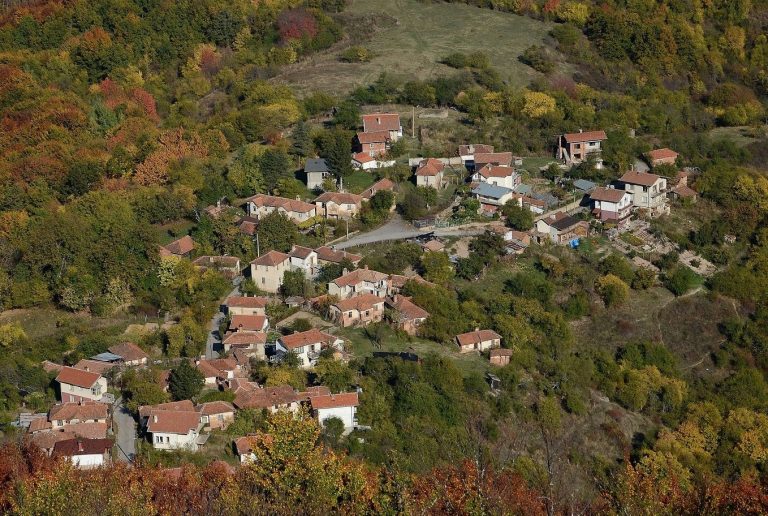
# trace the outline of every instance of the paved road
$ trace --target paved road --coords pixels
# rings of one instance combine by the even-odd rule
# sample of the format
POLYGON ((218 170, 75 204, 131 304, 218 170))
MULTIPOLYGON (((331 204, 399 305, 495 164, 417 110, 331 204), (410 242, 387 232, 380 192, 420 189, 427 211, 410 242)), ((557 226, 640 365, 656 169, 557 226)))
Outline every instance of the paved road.
MULTIPOLYGON (((209 327, 209 331, 206 344, 206 350, 205 355, 207 360, 218 358, 218 354, 214 349, 217 345, 221 343, 222 337, 219 331, 219 326, 226 316, 221 310, 212 317, 209 327)), ((227 297, 233 296, 239 294, 239 280, 235 280, 238 281, 233 290, 229 293, 227 297)))
POLYGON ((122 462, 131 462, 135 456, 136 450, 135 442, 136 440, 136 426, 133 417, 124 406, 122 403, 122 398, 115 401, 113 416, 115 424, 117 428, 116 437, 116 445, 118 446, 117 455, 118 460, 122 462))
POLYGON ((337 249, 344 249, 360 245, 395 240, 401 240, 416 237, 423 234, 433 232, 437 236, 469 236, 481 234, 485 231, 486 224, 474 224, 469 226, 437 229, 418 229, 403 220, 399 215, 395 215, 391 220, 384 225, 370 232, 357 235, 347 241, 339 242, 333 246, 337 249))

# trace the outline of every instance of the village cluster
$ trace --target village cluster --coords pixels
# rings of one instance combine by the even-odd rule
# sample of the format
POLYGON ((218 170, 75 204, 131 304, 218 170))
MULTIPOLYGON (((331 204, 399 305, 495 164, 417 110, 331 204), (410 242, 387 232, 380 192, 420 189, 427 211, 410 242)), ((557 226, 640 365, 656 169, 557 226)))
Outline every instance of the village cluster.
MULTIPOLYGON (((384 321, 412 336, 430 315, 401 292, 408 281, 430 283, 416 273, 409 275, 388 274, 358 266, 364 257, 329 246, 312 248, 295 245, 287 252, 267 249, 245 267, 233 256, 199 256, 191 262, 196 268, 214 268, 237 280, 247 275, 262 294, 255 296, 231 295, 221 306, 229 324, 217 347, 222 358, 201 357, 191 361, 204 377, 206 388, 232 391, 234 402, 218 401, 196 404, 188 400, 138 407, 138 433, 155 448, 195 450, 204 445, 211 431, 224 429, 235 420, 236 411, 248 409, 308 411, 321 425, 330 418, 340 419, 346 433, 358 427, 356 415, 360 391, 334 392, 320 384, 301 392, 288 385, 264 386, 250 380, 251 361, 283 362, 290 353, 300 368, 313 369, 321 356, 341 360, 349 359, 346 343, 333 330, 384 321), (315 279, 327 265, 338 265, 342 274, 327 283, 327 293, 311 299, 279 297, 286 272, 301 271, 306 279, 315 279), (284 303, 319 315, 325 326, 287 334, 276 333, 266 311, 270 303, 284 303)), ((472 197, 480 202, 479 214, 495 218, 509 201, 530 210, 536 218, 534 229, 525 232, 493 225, 492 229, 502 234, 509 253, 521 253, 533 242, 576 246, 598 221, 615 233, 625 230, 635 210, 651 216, 668 212, 669 197, 696 198, 687 181, 690 172, 679 172, 671 189, 667 179, 650 171, 657 166, 676 163, 677 153, 668 149, 657 149, 647 154, 648 170, 626 172, 615 184, 600 185, 584 180, 573 181, 574 203, 560 210, 552 209, 559 202, 551 196, 536 194, 523 181, 520 158, 482 144, 460 145, 455 156, 412 160, 415 186, 443 189, 448 170, 464 169, 472 197), (595 217, 590 223, 585 212, 595 217)), ((114 442, 110 428, 115 397, 108 390, 126 369, 150 367, 150 356, 135 344, 125 343, 69 367, 47 362, 43 367, 56 373, 59 403, 43 414, 25 414, 20 421, 33 441, 50 455, 66 457, 79 467, 94 467, 109 462, 114 442)), ((362 206, 381 190, 396 190, 396 182, 382 178, 360 194, 339 191, 322 193, 312 202, 257 193, 243 201, 245 214, 235 222, 242 233, 257 238, 260 219, 277 211, 305 230, 320 219, 352 219, 360 214, 362 206)), ((398 114, 378 113, 363 116, 363 132, 356 134, 352 164, 360 170, 372 170, 394 164, 386 159, 388 149, 403 133, 398 114)), ((560 135, 557 144, 557 157, 564 168, 576 165, 593 155, 599 168, 602 145, 608 136, 601 130, 560 135)), ((455 336, 454 346, 461 352, 488 352, 490 363, 499 367, 508 364, 513 351, 503 348, 500 335, 487 328, 455 336)), ((324 159, 308 159, 305 167, 307 187, 319 191, 331 174, 324 159)), ((161 257, 177 260, 191 259, 196 242, 188 235, 160 248, 161 257)), ((248 436, 234 440, 233 449, 244 463, 252 459, 248 436)), ((442 252, 446 244, 432 237, 422 243, 424 252, 442 252)), ((222 206, 210 206, 205 211, 215 218, 222 212, 222 206)), ((168 372, 162 377, 167 390, 168 372)))

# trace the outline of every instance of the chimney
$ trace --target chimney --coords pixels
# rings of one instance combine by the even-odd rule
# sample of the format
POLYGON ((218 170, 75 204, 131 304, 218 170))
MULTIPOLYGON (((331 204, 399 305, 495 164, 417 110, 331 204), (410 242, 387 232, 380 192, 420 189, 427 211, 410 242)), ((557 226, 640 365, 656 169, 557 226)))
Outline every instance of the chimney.
POLYGON ((479 327, 475 327, 475 331, 474 329, 475 332, 479 332, 479 327))
POLYGON ((369 270, 369 266, 366 264, 364 268, 366 269, 364 270, 369 270))
POLYGON ((581 127, 579 130, 580 135, 582 132, 583 134, 583 130, 581 127))
POLYGON ((301 199, 299 195, 298 196, 297 194, 295 199, 298 201, 302 200, 301 199))
POLYGON ((79 440, 77 441, 78 447, 78 451, 82 453, 84 450, 83 444, 81 440, 79 440))
POLYGON ((158 417, 155 413, 153 416, 153 421, 154 423, 158 423, 158 417))
POLYGON ((347 273, 349 272, 347 268, 343 268, 342 272, 342 276, 343 275, 349 274, 347 273))

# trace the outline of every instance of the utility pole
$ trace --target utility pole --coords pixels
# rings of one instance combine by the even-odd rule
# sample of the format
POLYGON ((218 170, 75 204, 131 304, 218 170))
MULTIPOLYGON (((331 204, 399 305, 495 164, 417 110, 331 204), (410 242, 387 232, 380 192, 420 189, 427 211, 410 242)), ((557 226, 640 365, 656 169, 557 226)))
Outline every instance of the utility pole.
POLYGON ((413 106, 412 109, 412 136, 415 140, 415 106, 413 106))
POLYGON ((346 240, 349 240, 349 219, 345 219, 346 225, 346 240))
POLYGON ((257 253, 257 257, 261 255, 260 251, 260 247, 259 234, 257 229, 256 235, 257 253))

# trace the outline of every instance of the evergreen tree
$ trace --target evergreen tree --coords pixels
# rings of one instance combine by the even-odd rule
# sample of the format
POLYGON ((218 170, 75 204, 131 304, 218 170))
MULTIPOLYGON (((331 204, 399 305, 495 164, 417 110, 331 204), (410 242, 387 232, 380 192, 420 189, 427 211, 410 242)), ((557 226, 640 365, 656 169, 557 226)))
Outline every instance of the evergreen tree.
POLYGON ((205 383, 205 379, 202 373, 191 365, 188 360, 183 360, 176 368, 172 369, 169 378, 169 389, 172 395, 175 400, 185 400, 190 399, 197 395, 202 389, 205 383))
POLYGON ((307 123, 303 121, 299 121, 292 133, 292 138, 293 142, 290 151, 292 155, 304 158, 313 154, 314 148, 311 138, 309 128, 307 123))

